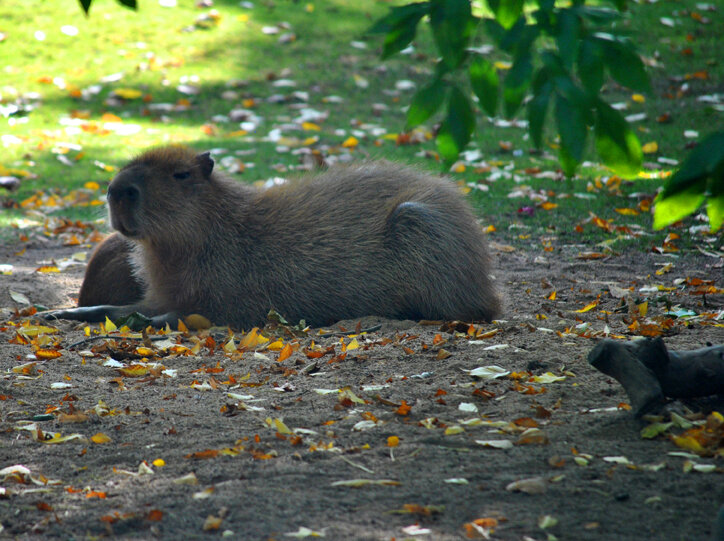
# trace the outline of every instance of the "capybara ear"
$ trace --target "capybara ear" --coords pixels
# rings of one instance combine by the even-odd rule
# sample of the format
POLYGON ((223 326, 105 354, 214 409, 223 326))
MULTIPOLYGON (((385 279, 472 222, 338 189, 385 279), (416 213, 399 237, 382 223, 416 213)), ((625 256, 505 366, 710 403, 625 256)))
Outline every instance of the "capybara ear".
POLYGON ((195 158, 197 163, 204 177, 208 178, 213 170, 214 164, 214 160, 210 157, 210 153, 209 151, 199 154, 195 158))

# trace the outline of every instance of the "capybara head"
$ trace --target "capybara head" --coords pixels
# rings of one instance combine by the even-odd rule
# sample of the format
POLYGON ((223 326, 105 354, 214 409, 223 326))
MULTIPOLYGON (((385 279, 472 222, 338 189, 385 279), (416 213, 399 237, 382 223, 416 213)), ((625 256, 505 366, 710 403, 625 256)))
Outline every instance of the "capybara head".
POLYGON ((201 225, 193 218, 199 214, 200 193, 207 189, 210 184, 214 163, 208 152, 196 155, 191 149, 173 146, 149 150, 132 161, 122 169, 109 185, 108 200, 111 223, 114 229, 129 238, 139 240, 152 240, 168 234, 170 226, 181 223, 201 225))

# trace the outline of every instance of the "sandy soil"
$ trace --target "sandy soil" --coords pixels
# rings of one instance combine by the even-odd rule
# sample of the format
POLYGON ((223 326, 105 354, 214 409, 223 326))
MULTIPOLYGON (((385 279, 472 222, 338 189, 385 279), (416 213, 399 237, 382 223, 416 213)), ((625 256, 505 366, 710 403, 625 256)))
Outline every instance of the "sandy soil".
MULTIPOLYGON (((723 458, 683 457, 667 435, 651 440, 639 436, 643 425, 621 406, 628 399, 618 383, 592 369, 585 358, 607 326, 610 333, 631 340, 630 326, 641 302, 649 301, 644 324, 659 325, 670 306, 714 315, 724 304, 722 295, 697 295, 696 277, 723 288, 721 260, 695 253, 676 258, 637 252, 601 260, 579 259, 576 246, 548 253, 496 250, 499 281, 505 285, 507 305, 504 321, 473 326, 366 319, 339 323, 332 331, 380 328, 358 336, 323 335, 316 329, 294 338, 284 327, 263 331, 268 340, 244 351, 224 351, 228 329, 166 337, 166 341, 128 341, 119 336, 70 346, 85 338, 84 325, 58 321, 58 333, 18 340, 18 325, 38 323, 37 317, 17 317, 10 291, 23 294, 33 303, 54 307, 72 305, 82 277, 82 264, 56 273, 35 272, 43 262, 60 262, 79 250, 33 240, 19 256, 19 246, 2 246, 0 264, 13 264, 11 275, 0 275, 0 537, 22 539, 87 539, 114 535, 132 539, 165 538, 285 539, 324 534, 327 539, 458 539, 479 535, 470 523, 493 527, 490 539, 699 540, 712 539, 717 510, 724 503, 723 458), (479 379, 466 372, 492 364, 513 373, 496 379, 479 379), (277 340, 298 348, 280 363, 280 351, 267 347, 277 340), (506 489, 512 482, 536 478, 521 484, 523 492, 506 489), (693 464, 714 465, 714 472, 698 472, 693 464), (42 360, 45 351, 58 351, 60 356, 42 360), (654 274, 667 263, 674 263, 667 273, 654 274), (503 449, 480 443, 505 441, 503 449), (597 298, 597 307, 576 313, 597 298), (547 373, 566 379, 546 382, 547 373)), ((689 322, 675 321, 664 337, 670 349, 690 349, 722 341, 722 324, 702 317, 689 322)), ((720 401, 672 404, 679 411, 724 410, 720 401)))

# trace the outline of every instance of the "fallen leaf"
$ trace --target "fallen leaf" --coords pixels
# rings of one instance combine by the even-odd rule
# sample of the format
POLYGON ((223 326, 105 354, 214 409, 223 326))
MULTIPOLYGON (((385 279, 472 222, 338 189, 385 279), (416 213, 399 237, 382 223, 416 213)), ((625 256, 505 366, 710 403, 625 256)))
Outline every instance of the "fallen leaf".
POLYGON ((99 432, 91 437, 90 440, 97 444, 102 444, 111 442, 112 440, 110 437, 105 434, 99 432))

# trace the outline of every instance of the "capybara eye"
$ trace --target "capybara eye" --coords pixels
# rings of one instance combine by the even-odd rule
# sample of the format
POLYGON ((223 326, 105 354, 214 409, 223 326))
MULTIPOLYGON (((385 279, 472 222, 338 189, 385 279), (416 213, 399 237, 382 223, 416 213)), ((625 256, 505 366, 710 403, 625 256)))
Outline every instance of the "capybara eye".
POLYGON ((190 171, 183 171, 179 172, 173 173, 173 177, 178 180, 184 180, 190 177, 190 171))

